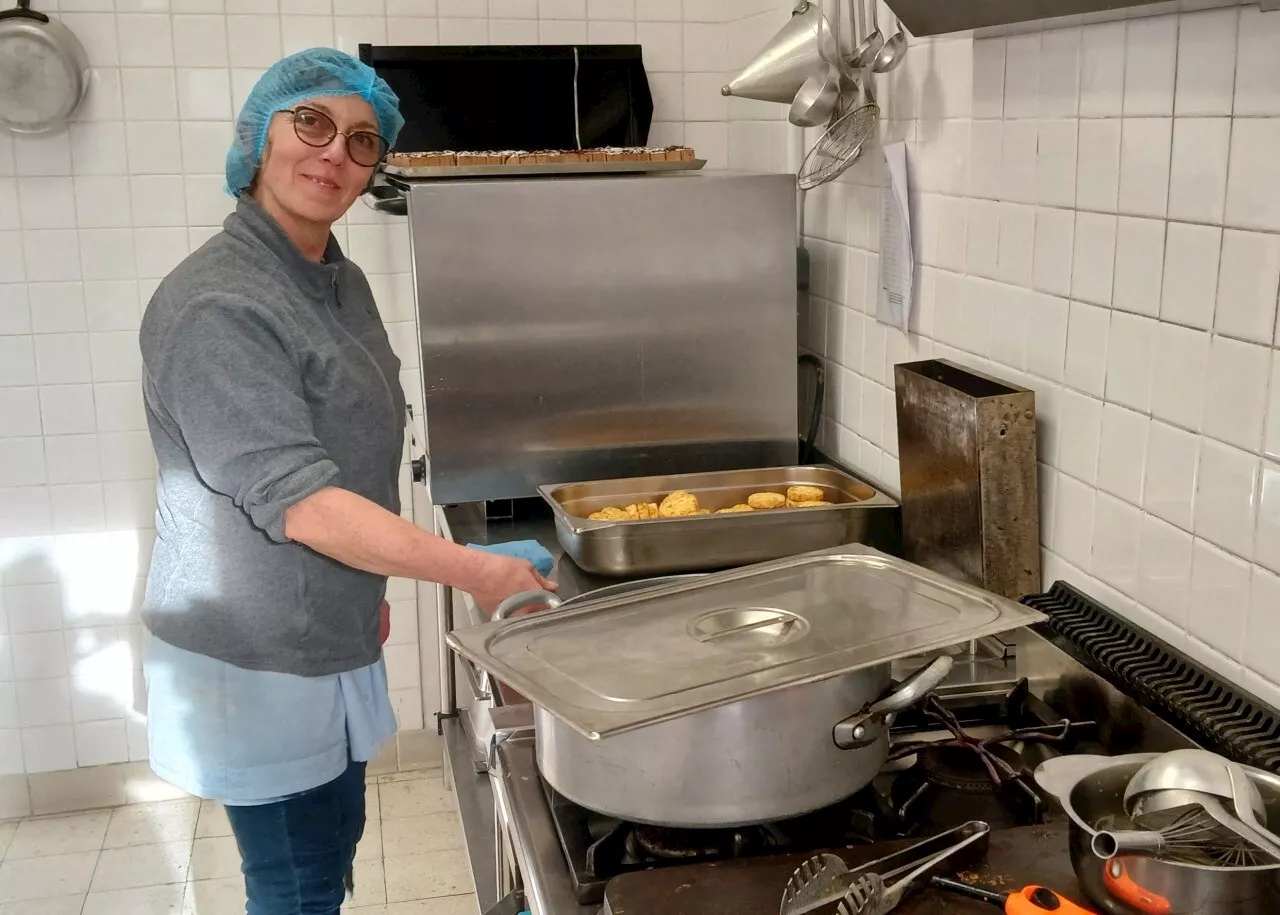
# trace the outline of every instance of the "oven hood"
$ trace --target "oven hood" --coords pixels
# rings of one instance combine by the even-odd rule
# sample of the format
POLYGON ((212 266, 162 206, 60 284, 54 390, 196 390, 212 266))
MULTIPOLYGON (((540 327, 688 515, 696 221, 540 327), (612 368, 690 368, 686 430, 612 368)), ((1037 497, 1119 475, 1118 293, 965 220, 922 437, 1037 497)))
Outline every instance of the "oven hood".
MULTIPOLYGON (((922 37, 972 30, 976 31, 989 30, 993 33, 1021 30, 1004 28, 1016 26, 1043 28, 1063 27, 1075 23, 1153 15, 1222 6, 1241 5, 1250 0, 1239 0, 1238 5, 1228 0, 1109 0, 884 0, 913 36, 922 37)), ((1280 0, 1261 0, 1261 10, 1280 10, 1280 0)))

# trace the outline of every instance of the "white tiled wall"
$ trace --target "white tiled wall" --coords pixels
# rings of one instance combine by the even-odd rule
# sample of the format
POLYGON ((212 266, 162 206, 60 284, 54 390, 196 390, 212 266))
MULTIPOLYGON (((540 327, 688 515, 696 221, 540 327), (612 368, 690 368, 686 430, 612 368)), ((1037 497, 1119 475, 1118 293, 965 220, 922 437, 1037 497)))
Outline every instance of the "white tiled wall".
MULTIPOLYGON (((814 260, 815 292, 802 319, 802 341, 831 365, 825 442, 851 465, 896 491, 899 477, 891 366, 914 358, 945 357, 1030 387, 1037 393, 1045 580, 1066 579, 1220 671, 1280 705, 1280 372, 1275 346, 1280 237, 1280 13, 1261 13, 1255 4, 975 40, 967 36, 913 42, 905 65, 877 81, 886 137, 908 141, 920 293, 911 334, 875 322, 880 170, 869 160, 809 197, 809 244, 814 260)), ((735 101, 730 107, 730 163, 746 167, 796 166, 781 106, 735 101)), ((730 25, 730 64, 740 67, 784 21, 791 4, 759 0, 730 25)))
MULTIPOLYGON (((726 107, 718 92, 727 64, 726 0, 58 0, 38 4, 70 26, 85 44, 93 67, 92 93, 69 131, 37 139, 0 134, 0 776, 145 759, 145 721, 135 709, 140 693, 138 606, 154 532, 154 471, 141 403, 137 333, 142 309, 162 276, 216 231, 233 204, 220 190, 232 116, 260 73, 284 53, 329 44, 354 53, 359 42, 410 44, 641 42, 655 95, 654 143, 688 142, 718 166, 727 158, 726 107)), ((381 217, 358 203, 336 234, 368 275, 405 367, 403 386, 415 402, 419 391, 407 233, 403 221, 381 217)), ((419 658, 434 658, 433 606, 420 608, 411 582, 392 582, 393 634, 387 650, 393 695, 404 728, 420 728, 434 709, 424 707, 419 658)))

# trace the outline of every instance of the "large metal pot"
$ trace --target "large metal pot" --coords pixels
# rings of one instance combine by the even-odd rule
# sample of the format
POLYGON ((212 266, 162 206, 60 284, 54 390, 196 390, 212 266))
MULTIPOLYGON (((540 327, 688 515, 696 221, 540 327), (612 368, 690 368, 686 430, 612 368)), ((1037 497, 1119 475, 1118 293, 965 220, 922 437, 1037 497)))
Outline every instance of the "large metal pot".
MULTIPOLYGON (((939 657, 892 689, 889 663, 747 699, 594 741, 535 704, 538 766, 544 778, 562 795, 586 808, 633 822, 684 828, 733 827, 794 817, 839 802, 866 786, 883 766, 888 750, 889 728, 896 713, 916 703, 944 679, 951 667, 950 657, 939 657)), ((563 606, 600 597, 597 591, 562 603, 546 592, 532 592, 509 599, 494 616, 502 617, 534 605, 563 606)), ((613 586, 618 590, 633 590, 684 581, 691 575, 613 586)))
MULTIPOLYGON (((1067 756, 1047 761, 1036 772, 1037 783, 1060 801, 1070 819, 1069 836, 1071 862, 1083 890, 1096 905, 1111 915, 1275 915, 1280 912, 1280 864, 1246 868, 1209 867, 1128 854, 1104 861, 1092 851, 1099 821, 1110 826, 1116 817, 1123 823, 1125 788, 1141 767, 1158 754, 1137 754, 1123 757, 1067 756)), ((1247 774, 1261 793, 1270 821, 1280 823, 1280 777, 1251 768, 1247 774)))

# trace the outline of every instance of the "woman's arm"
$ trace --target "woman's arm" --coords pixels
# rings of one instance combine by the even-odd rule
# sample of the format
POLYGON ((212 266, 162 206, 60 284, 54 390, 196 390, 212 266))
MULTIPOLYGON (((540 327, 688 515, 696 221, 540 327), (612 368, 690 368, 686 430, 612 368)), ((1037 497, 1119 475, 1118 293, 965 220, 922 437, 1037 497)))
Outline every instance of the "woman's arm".
POLYGON ((325 487, 286 509, 284 517, 284 536, 338 561, 370 573, 442 583, 470 593, 488 613, 507 596, 527 590, 539 589, 554 590, 556 586, 539 575, 528 561, 472 550, 425 531, 364 497, 337 487, 325 487))

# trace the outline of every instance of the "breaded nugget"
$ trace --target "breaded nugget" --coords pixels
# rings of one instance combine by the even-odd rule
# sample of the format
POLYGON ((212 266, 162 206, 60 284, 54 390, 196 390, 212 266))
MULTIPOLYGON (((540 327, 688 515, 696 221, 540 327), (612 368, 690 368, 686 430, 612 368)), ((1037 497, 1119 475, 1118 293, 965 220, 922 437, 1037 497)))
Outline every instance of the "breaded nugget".
POLYGON ((786 508, 806 508, 833 505, 833 503, 821 500, 803 501, 796 501, 788 499, 786 502, 786 508))
POLYGON ((740 503, 731 507, 720 509, 715 513, 720 514, 750 512, 756 510, 748 504, 744 503, 740 503))
POLYGON ((788 487, 786 497, 788 501, 797 502, 818 502, 823 500, 824 493, 822 489, 818 487, 807 485, 797 485, 788 487))
POLYGON ((683 490, 677 490, 663 499, 659 506, 659 516, 664 517, 678 517, 690 515, 695 513, 701 508, 695 495, 683 490))
POLYGON ((650 520, 660 517, 657 503, 634 503, 627 506, 625 510, 630 520, 650 520))
POLYGON ((785 496, 779 493, 767 492, 752 493, 747 500, 749 506, 754 509, 761 510, 765 510, 776 509, 784 507, 787 501, 785 496))
POLYGON ((611 506, 588 515, 588 520, 603 521, 613 521, 628 520, 629 514, 626 510, 611 506))

